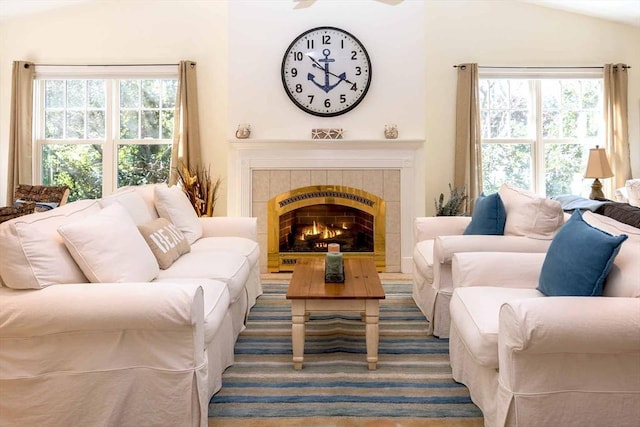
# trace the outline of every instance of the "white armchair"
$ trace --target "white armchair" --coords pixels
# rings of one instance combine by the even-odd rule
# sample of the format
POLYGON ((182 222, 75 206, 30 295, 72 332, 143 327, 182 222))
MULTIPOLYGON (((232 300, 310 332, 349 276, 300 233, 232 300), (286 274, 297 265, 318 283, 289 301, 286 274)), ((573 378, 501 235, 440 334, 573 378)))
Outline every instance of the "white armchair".
POLYGON ((468 386, 472 400, 482 409, 486 427, 606 426, 635 427, 640 417, 640 275, 640 230, 588 212, 583 215, 586 222, 611 234, 627 234, 628 238, 623 244, 606 279, 603 296, 575 297, 549 297, 536 290, 545 255, 532 253, 456 253, 452 258, 452 279, 454 291, 450 303, 451 324, 449 342, 453 379, 468 386))
POLYGON ((416 243, 413 255, 414 267, 413 271, 414 277, 413 298, 429 322, 429 331, 438 337, 445 338, 449 336, 450 323, 449 306, 454 286, 451 275, 451 262, 454 254, 468 252, 511 252, 542 253, 546 252, 555 233, 565 220, 560 203, 504 183, 497 194, 490 195, 477 200, 473 217, 446 217, 416 218, 414 225, 414 239, 416 243), (468 236, 463 234, 471 223, 468 236))
POLYGON ((519 236, 462 235, 470 221, 471 217, 419 217, 414 220, 414 241, 416 242, 413 254, 413 298, 429 322, 429 332, 438 337, 445 338, 449 336, 450 317, 449 308, 453 287, 451 272, 451 264, 454 254, 464 252, 516 252, 545 253, 551 241, 519 236))

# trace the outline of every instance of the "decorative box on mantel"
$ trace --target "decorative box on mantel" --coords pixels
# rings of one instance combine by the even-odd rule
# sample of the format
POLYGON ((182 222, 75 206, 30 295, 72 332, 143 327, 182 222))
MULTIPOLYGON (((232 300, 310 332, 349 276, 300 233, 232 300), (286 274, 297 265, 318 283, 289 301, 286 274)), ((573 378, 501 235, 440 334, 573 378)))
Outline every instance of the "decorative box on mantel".
POLYGON ((341 185, 363 189, 385 199, 387 209, 386 222, 386 271, 410 273, 412 268, 413 232, 413 218, 424 214, 425 173, 424 141, 403 139, 387 140, 266 140, 230 140, 227 186, 228 203, 227 210, 229 216, 258 216, 258 238, 261 250, 261 271, 267 272, 267 201, 283 192, 311 185, 341 185))

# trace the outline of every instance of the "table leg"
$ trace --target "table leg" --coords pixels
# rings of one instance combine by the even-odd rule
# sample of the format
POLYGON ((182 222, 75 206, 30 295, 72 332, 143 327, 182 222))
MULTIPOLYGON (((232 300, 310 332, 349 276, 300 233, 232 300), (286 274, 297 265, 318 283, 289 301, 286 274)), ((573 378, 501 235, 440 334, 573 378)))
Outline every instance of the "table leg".
POLYGON ((366 340, 367 354, 368 370, 375 370, 377 365, 378 357, 379 331, 379 301, 377 300, 367 300, 365 313, 366 319, 366 340))
POLYGON ((292 300, 292 345, 294 369, 298 370, 302 369, 304 354, 305 328, 306 313, 305 312, 305 300, 292 300))

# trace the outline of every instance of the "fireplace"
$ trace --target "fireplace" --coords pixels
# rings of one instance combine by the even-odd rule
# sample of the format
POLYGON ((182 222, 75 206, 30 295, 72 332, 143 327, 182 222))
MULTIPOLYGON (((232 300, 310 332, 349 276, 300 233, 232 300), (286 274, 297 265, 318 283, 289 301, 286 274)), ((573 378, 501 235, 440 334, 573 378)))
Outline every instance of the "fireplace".
POLYGON ((285 192, 271 199, 268 204, 268 218, 267 222, 268 240, 268 268, 270 272, 291 271, 297 259, 312 256, 325 252, 330 243, 337 243, 346 257, 373 257, 379 270, 384 272, 385 266, 385 202, 380 198, 365 191, 345 186, 333 186, 323 185, 304 187, 285 192))
POLYGON ((425 215, 425 171, 422 165, 426 163, 423 140, 341 140, 337 141, 317 140, 252 140, 230 140, 227 185, 227 212, 229 216, 250 216, 258 218, 257 238, 260 245, 260 266, 262 274, 269 272, 269 258, 273 266, 273 254, 279 255, 278 248, 269 247, 269 240, 273 238, 273 230, 267 226, 271 199, 283 193, 304 187, 325 185, 334 186, 343 185, 364 190, 377 196, 385 202, 385 252, 384 268, 386 272, 410 273, 413 265, 413 218, 425 215))

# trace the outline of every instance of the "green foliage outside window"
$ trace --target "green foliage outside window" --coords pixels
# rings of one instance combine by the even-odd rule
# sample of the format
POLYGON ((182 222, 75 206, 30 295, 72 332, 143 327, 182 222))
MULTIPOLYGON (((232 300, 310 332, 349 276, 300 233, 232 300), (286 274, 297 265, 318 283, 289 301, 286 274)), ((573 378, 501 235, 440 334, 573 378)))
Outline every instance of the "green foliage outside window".
POLYGON ((480 79, 479 98, 481 113, 483 190, 487 194, 497 191, 504 182, 533 191, 535 182, 544 183, 544 188, 538 189, 549 197, 564 194, 588 194, 589 181, 583 178, 589 148, 601 143, 602 113, 602 79, 502 79, 480 79), (536 163, 536 153, 541 153, 540 165, 536 163))
POLYGON ((102 147, 98 144, 54 144, 42 146, 42 185, 66 185, 70 187, 69 201, 84 199, 93 199, 102 197, 102 147))
POLYGON ((171 145, 167 144, 160 145, 120 145, 118 151, 118 187, 130 185, 139 185, 162 182, 168 181, 171 155, 171 145))
POLYGON ((172 79, 94 80, 69 79, 65 80, 45 80, 39 87, 44 90, 42 161, 42 182, 46 185, 66 185, 71 188, 69 201, 88 198, 98 198, 102 196, 104 168, 112 168, 110 164, 104 164, 103 149, 114 150, 117 168, 111 174, 115 176, 117 187, 162 182, 167 182, 169 175, 177 80, 172 79), (117 94, 113 117, 119 121, 118 135, 111 141, 106 141, 108 127, 114 128, 113 124, 107 122, 107 86, 111 86, 117 94))

